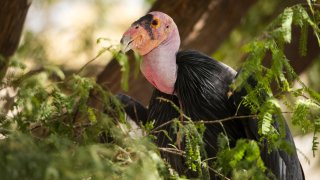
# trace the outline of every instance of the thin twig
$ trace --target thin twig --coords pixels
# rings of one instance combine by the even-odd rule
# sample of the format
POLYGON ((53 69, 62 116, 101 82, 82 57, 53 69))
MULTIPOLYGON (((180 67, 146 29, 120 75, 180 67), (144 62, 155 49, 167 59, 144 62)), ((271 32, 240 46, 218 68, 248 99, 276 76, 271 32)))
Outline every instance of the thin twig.
POLYGON ((151 131, 150 130, 150 134, 154 133, 155 132, 161 128, 174 122, 175 120, 176 122, 176 119, 172 119, 172 120, 166 122, 158 126, 151 131))
MULTIPOLYGON (((252 114, 250 115, 236 116, 232 116, 225 118, 213 120, 205 121, 201 120, 197 121, 192 121, 190 118, 190 122, 188 121, 186 121, 180 122, 184 124, 191 123, 191 122, 197 124, 212 124, 223 123, 223 122, 232 120, 237 119, 252 118, 256 118, 259 116, 256 114, 252 114)), ((176 121, 176 119, 172 119, 172 120, 166 122, 158 126, 151 131, 150 130, 150 134, 158 133, 161 132, 159 129, 172 123, 175 121, 176 121)), ((291 114, 294 112, 287 111, 285 111, 280 113, 284 114, 291 114)))
POLYGON ((159 147, 158 149, 161 151, 177 155, 184 157, 186 156, 184 154, 186 153, 184 151, 172 148, 163 148, 159 147))
POLYGON ((209 161, 215 159, 216 159, 216 157, 212 157, 210 158, 204 159, 203 162, 209 161))
POLYGON ((150 134, 156 134, 166 131, 164 130, 158 130, 150 132, 150 134))
MULTIPOLYGON (((253 118, 259 116, 257 115, 246 115, 242 116, 233 116, 221 119, 215 120, 204 121, 202 120, 194 122, 192 123, 199 124, 212 124, 221 123, 229 120, 245 118, 253 118)), ((153 133, 158 132, 159 129, 174 122, 175 121, 177 120, 175 119, 168 121, 164 123, 153 129, 150 133, 153 133)), ((188 121, 184 121, 180 123, 186 124, 191 122, 188 121)))
POLYGON ((97 59, 105 52, 111 49, 113 47, 112 45, 107 47, 106 47, 101 50, 96 56, 81 67, 78 71, 79 72, 76 72, 77 75, 81 73, 88 65, 97 59))
POLYGON ((320 104, 315 101, 314 101, 309 97, 303 94, 300 95, 300 96, 308 100, 310 100, 315 104, 320 107, 320 104))
MULTIPOLYGON (((185 152, 181 150, 172 148, 163 148, 159 147, 158 149, 161 151, 177 155, 184 157, 185 157, 185 152)), ((208 165, 207 167, 212 171, 218 175, 224 178, 224 179, 231 180, 231 179, 225 176, 216 170, 212 168, 208 165)), ((209 158, 203 161, 204 163, 204 161, 208 161, 215 158, 214 156, 213 158, 209 158)))
POLYGON ((182 110, 172 101, 165 98, 159 97, 155 98, 158 99, 158 100, 166 102, 171 104, 174 109, 182 116, 187 119, 187 120, 192 121, 191 118, 184 114, 182 110))
POLYGON ((212 168, 209 166, 208 165, 209 170, 210 170, 222 177, 228 180, 232 180, 231 179, 225 176, 216 170, 212 168))
POLYGON ((249 115, 237 116, 233 116, 221 119, 215 120, 204 121, 202 120, 195 122, 196 123, 211 124, 221 123, 227 121, 235 119, 250 118, 255 118, 259 115, 253 114, 255 115, 249 115))

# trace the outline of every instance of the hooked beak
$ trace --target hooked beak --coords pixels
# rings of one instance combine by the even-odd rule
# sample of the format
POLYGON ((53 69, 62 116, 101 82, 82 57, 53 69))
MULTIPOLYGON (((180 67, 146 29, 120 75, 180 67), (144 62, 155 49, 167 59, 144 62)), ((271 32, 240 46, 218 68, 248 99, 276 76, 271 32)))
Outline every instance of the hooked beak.
POLYGON ((134 40, 129 36, 131 35, 124 35, 120 41, 121 45, 121 50, 124 54, 125 53, 132 49, 132 43, 134 40))

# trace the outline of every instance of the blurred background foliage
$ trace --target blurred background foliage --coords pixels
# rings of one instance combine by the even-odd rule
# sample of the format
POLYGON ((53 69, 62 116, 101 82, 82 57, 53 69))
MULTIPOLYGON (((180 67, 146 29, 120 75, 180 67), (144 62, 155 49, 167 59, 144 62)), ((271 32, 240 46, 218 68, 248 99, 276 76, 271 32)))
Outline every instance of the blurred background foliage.
MULTIPOLYGON (((113 56, 112 52, 106 51, 85 67, 83 71, 78 72, 86 63, 94 58, 103 48, 118 44, 122 34, 133 21, 145 14, 155 1, 151 0, 33 0, 27 17, 20 45, 16 53, 12 58, 7 75, 4 81, 5 87, 0 89, 1 100, 0 105, 2 109, 0 115, 0 156, 5 157, 0 163, 0 179, 7 179, 60 179, 120 179, 156 179, 170 176, 178 178, 174 173, 166 168, 164 163, 156 152, 156 147, 145 137, 134 137, 128 136, 131 126, 124 123, 125 119, 122 108, 114 97, 103 90, 95 81, 96 76, 100 73, 113 56), (89 91, 94 88, 103 95, 102 101, 110 107, 117 107, 112 109, 104 109, 105 113, 96 112, 87 106, 89 91), (75 107, 90 117, 89 125, 81 123, 75 124, 73 118, 76 114, 75 107), (5 136, 13 131, 19 131, 6 140, 5 136), (101 43, 97 43, 98 38, 106 38, 101 43), (80 142, 75 140, 80 133, 80 142), (63 123, 58 123, 56 119, 63 120, 63 123), (101 141, 113 143, 100 144, 101 141), (24 91, 17 91, 18 86, 24 91), (19 101, 15 101, 15 97, 19 97, 19 101), (45 136, 47 141, 41 141, 45 136), (17 107, 24 107, 23 111, 17 107)), ((274 13, 284 4, 278 0, 259 0, 248 12, 237 28, 233 30, 230 36, 212 56, 236 69, 240 68, 245 58, 245 52, 243 46, 254 39, 257 35, 262 34, 269 23, 275 18, 274 13)), ((302 133, 295 128, 296 143, 301 156, 301 161, 308 179, 319 177, 319 149, 317 159, 312 158, 312 150, 311 145, 312 135, 302 133), (304 155, 310 159, 305 160, 304 155)), ((309 68, 302 73, 300 77, 306 85, 318 92, 320 91, 320 59, 319 55, 309 68)))
MULTIPOLYGON (((145 13, 151 4, 142 0, 133 1, 101 0, 79 0, 75 1, 61 0, 40 1, 34 0, 28 14, 25 26, 25 32, 22 38, 21 44, 18 55, 25 58, 25 62, 30 69, 33 69, 48 64, 53 64, 62 68, 64 72, 69 73, 76 71, 97 54, 101 47, 96 43, 98 38, 105 38, 109 40, 102 43, 102 46, 107 46, 111 44, 118 44, 123 31, 128 27, 128 22, 132 22, 137 18, 145 13)), ((83 73, 86 76, 95 77, 109 61, 112 54, 105 53, 98 60, 93 62, 87 67, 83 73)))

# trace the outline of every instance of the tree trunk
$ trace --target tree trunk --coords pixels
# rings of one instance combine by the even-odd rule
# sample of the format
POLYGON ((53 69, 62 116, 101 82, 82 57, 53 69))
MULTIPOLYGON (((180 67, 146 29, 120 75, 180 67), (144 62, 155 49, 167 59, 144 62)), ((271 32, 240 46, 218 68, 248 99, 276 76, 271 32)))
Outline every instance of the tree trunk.
POLYGON ((9 63, 9 58, 13 55, 16 50, 18 46, 25 19, 30 5, 33 0, 1 0, 0 3, 0 80, 2 80, 6 73, 7 68, 9 63))

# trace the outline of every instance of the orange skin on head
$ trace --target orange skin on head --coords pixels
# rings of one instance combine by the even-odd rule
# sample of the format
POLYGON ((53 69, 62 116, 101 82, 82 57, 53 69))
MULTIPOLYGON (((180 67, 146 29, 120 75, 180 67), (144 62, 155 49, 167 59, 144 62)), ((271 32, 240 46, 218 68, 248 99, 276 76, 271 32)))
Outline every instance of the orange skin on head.
POLYGON ((153 16, 153 20, 147 25, 151 28, 147 28, 147 29, 140 24, 132 24, 132 26, 124 33, 123 37, 127 36, 128 38, 129 36, 132 41, 130 45, 132 50, 136 51, 138 53, 142 56, 145 55, 155 48, 159 46, 168 36, 172 29, 172 24, 173 20, 166 17, 162 17, 161 15, 157 16, 156 13, 151 13, 153 16), (152 32, 148 32, 148 30, 150 31, 152 32), (149 35, 152 34, 151 36, 149 35))

